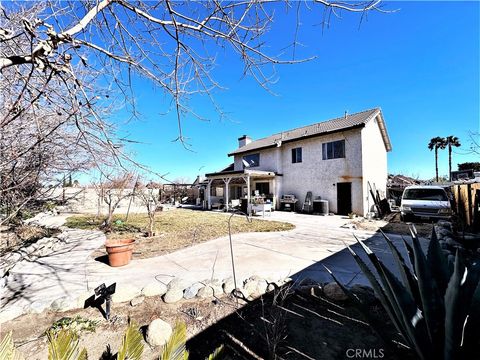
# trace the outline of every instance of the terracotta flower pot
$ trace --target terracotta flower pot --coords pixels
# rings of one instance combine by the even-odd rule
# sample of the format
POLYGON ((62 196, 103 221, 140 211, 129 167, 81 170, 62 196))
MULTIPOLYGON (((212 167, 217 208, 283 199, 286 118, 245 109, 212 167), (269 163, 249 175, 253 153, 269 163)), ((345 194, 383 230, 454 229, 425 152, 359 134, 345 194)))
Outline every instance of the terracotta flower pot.
POLYGON ((109 265, 113 267, 117 267, 127 265, 131 260, 135 239, 122 239, 120 240, 107 240, 105 244, 106 250, 108 254, 109 265))

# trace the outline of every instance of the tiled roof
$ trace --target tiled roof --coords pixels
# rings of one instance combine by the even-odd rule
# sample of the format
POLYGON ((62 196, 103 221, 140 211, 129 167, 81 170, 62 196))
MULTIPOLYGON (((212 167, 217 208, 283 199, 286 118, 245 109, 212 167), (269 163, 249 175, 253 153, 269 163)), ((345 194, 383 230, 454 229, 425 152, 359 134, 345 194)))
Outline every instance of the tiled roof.
POLYGON ((360 112, 318 123, 286 131, 253 141, 245 146, 239 148, 228 154, 230 156, 254 150, 265 148, 278 146, 283 142, 299 140, 306 137, 310 137, 349 129, 364 126, 370 120, 380 114, 380 128, 387 151, 391 151, 391 144, 382 118, 380 107, 360 112))

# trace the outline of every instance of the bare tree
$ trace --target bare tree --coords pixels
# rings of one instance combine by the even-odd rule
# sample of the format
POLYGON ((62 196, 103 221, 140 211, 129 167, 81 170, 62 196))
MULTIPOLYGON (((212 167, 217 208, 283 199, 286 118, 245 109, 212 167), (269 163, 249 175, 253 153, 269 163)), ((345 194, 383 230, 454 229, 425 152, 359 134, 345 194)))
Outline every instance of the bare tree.
POLYGON ((102 227, 107 231, 111 230, 113 219, 113 214, 120 204, 121 201, 132 196, 135 189, 135 178, 134 173, 128 172, 109 178, 113 179, 104 183, 100 183, 95 187, 100 191, 103 201, 108 207, 107 215, 103 222, 102 227), (133 191, 129 190, 133 188, 133 191))
POLYGON ((142 187, 138 188, 136 193, 139 196, 146 208, 149 220, 148 225, 147 236, 155 236, 155 218, 157 211, 161 210, 162 208, 160 201, 160 196, 159 191, 152 187, 142 187))
MULTIPOLYGON (((116 137, 115 123, 108 117, 123 106, 127 106, 133 117, 138 116, 132 84, 141 77, 146 78, 166 95, 177 115, 179 141, 187 147, 182 127, 182 117, 188 115, 203 119, 187 104, 194 94, 206 95, 219 112, 222 108, 213 100, 212 89, 221 87, 212 74, 217 50, 229 49, 237 54, 243 63, 245 75, 250 75, 263 87, 268 89, 271 82, 276 80, 274 65, 307 61, 285 53, 269 54, 263 40, 274 18, 274 6, 284 2, 271 0, 221 2, 216 0, 193 2, 170 1, 87 0, 73 1, 44 0, 32 2, 17 1, 0 5, 2 15, 0 27, 0 148, 1 198, 12 199, 9 206, 17 208, 37 196, 41 184, 57 182, 70 173, 108 166, 122 166, 126 162, 135 162, 124 150, 130 139, 116 137), (28 184, 37 184, 30 190, 28 184)), ((358 12, 362 17, 370 11, 381 11, 380 0, 361 2, 316 0, 307 4, 298 3, 298 8, 317 11, 324 20, 343 11, 358 12)), ((287 10, 293 4, 285 2, 287 10)))

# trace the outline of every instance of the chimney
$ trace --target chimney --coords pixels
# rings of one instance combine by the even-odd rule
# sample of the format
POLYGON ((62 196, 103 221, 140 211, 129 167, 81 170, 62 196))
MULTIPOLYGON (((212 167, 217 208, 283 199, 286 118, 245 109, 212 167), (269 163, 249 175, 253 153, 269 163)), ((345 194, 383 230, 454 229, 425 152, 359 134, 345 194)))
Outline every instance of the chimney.
POLYGON ((246 135, 242 135, 242 136, 238 138, 239 145, 239 149, 240 148, 252 142, 252 139, 246 135))
POLYGON ((348 116, 348 110, 345 110, 344 117, 346 120, 348 116))

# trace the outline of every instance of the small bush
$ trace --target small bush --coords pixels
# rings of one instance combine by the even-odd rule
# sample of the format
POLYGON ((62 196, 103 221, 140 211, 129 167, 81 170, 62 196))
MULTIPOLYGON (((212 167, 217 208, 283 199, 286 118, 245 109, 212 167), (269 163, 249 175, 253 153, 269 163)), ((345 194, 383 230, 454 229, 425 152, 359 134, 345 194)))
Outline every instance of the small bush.
POLYGON ((99 322, 95 320, 91 320, 84 318, 77 316, 73 318, 69 317, 65 317, 58 320, 54 322, 51 326, 45 333, 51 333, 55 335, 59 333, 62 330, 69 330, 77 333, 81 331, 95 332, 97 326, 99 322))

